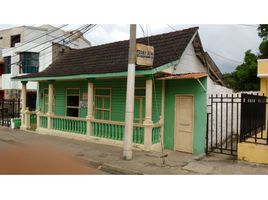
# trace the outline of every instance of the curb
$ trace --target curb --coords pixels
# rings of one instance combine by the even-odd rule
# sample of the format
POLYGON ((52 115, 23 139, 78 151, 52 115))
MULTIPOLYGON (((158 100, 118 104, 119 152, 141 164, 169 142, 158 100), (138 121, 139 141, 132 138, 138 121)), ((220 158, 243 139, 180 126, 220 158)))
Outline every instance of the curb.
POLYGON ((81 161, 92 166, 97 167, 101 167, 100 170, 104 171, 113 175, 131 175, 143 175, 143 173, 133 170, 124 168, 109 164, 101 162, 102 161, 83 159, 79 158, 81 161))

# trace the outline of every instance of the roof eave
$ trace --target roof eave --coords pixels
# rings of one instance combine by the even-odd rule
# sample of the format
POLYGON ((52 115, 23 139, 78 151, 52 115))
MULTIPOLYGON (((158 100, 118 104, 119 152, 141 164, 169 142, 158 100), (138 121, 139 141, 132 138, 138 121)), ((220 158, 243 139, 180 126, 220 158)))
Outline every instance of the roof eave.
MULTIPOLYGON (((34 77, 26 78, 17 76, 12 78, 12 81, 35 81, 54 80, 61 80, 80 79, 95 78, 99 78, 118 77, 127 76, 127 71, 125 72, 106 73, 92 74, 83 74, 75 75, 63 76, 59 76, 51 77, 53 76, 47 77, 49 76, 39 77, 34 77)), ((179 59, 175 61, 171 62, 153 69, 145 70, 140 70, 135 72, 136 75, 146 75, 155 74, 164 70, 170 67, 177 65, 179 63, 179 59)))

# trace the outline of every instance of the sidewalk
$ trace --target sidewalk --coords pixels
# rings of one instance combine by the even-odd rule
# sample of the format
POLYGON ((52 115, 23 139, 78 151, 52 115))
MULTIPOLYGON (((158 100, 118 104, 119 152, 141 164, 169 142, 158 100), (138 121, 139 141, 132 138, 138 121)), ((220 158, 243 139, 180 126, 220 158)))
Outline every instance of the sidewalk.
POLYGON ((231 157, 220 155, 205 156, 207 157, 197 159, 190 154, 169 151, 165 151, 168 155, 165 166, 162 165, 161 153, 154 152, 134 151, 133 154, 133 160, 129 161, 122 160, 122 148, 117 147, 86 142, 52 136, 43 135, 17 130, 13 130, 6 128, 0 127, 0 150, 9 145, 43 143, 55 146, 67 152, 83 161, 85 165, 95 166, 97 168, 112 174, 268 174, 268 165, 257 164, 234 160, 231 157))

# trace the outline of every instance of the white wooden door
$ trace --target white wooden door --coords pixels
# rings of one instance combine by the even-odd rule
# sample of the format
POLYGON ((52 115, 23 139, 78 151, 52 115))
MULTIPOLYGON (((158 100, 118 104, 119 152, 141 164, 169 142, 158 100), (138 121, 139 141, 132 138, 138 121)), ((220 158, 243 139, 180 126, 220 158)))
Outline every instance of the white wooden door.
POLYGON ((194 100, 193 96, 188 96, 182 95, 180 96, 176 96, 175 113, 175 122, 174 126, 175 130, 174 137, 174 146, 175 150, 185 152, 192 153, 193 145, 193 136, 194 116, 194 100))

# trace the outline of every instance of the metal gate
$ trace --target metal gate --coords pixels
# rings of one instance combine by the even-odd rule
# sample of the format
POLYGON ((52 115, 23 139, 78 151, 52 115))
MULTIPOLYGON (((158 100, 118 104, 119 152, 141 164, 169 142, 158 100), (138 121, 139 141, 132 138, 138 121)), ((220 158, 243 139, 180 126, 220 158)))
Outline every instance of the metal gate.
POLYGON ((11 123, 11 119, 15 118, 19 118, 20 116, 20 99, 0 99, 0 126, 6 126, 10 127, 11 123))
POLYGON ((266 97, 251 94, 221 95, 215 95, 209 96, 209 103, 207 107, 207 122, 206 145, 206 149, 207 153, 212 152, 231 155, 237 155, 237 143, 242 142, 247 138, 252 137, 256 137, 257 133, 265 129, 266 107, 266 97))

